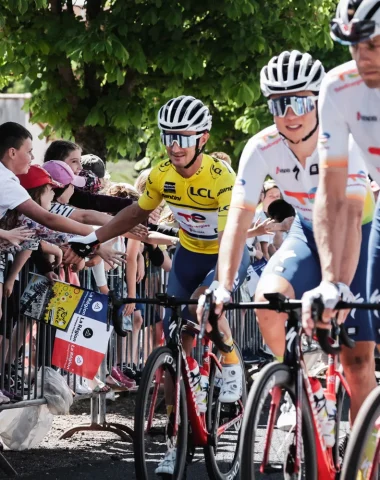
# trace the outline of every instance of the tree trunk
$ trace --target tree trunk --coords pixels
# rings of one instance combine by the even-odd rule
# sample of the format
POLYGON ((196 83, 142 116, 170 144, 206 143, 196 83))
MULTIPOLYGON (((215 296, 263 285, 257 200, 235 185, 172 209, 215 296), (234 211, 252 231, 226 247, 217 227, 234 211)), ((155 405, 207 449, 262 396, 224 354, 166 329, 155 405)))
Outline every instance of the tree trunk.
POLYGON ((100 128, 89 126, 81 127, 75 131, 74 130, 75 142, 81 146, 83 150, 83 154, 94 154, 98 156, 106 163, 107 157, 107 153, 105 135, 101 132, 102 128, 100 128))

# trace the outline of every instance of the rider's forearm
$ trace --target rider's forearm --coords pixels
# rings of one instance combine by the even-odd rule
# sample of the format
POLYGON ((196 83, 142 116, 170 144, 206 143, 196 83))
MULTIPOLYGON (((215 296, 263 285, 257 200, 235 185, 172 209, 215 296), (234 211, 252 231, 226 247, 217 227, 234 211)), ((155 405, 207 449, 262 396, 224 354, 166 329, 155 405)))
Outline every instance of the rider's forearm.
POLYGON ((336 282, 340 281, 343 252, 343 245, 345 245, 347 238, 347 200, 345 195, 333 194, 328 194, 325 189, 323 184, 320 184, 315 198, 314 217, 314 231, 320 259, 322 275, 323 280, 331 282, 336 282))
POLYGON ((346 235, 344 245, 341 247, 343 251, 341 263, 340 274, 339 280, 347 285, 350 285, 355 274, 359 260, 362 235, 362 222, 363 204, 360 202, 350 202, 349 200, 347 208, 347 219, 349 230, 346 235))
POLYGON ((219 251, 218 270, 218 279, 220 284, 230 291, 232 291, 235 277, 242 259, 246 238, 246 233, 251 224, 253 215, 251 211, 244 210, 234 207, 230 207, 227 222, 223 234, 219 251))
POLYGON ((96 231, 96 236, 101 244, 102 243, 127 232, 132 228, 140 223, 144 222, 148 218, 150 211, 145 210, 141 209, 137 203, 135 203, 127 207, 120 212, 106 225, 102 227, 96 231))

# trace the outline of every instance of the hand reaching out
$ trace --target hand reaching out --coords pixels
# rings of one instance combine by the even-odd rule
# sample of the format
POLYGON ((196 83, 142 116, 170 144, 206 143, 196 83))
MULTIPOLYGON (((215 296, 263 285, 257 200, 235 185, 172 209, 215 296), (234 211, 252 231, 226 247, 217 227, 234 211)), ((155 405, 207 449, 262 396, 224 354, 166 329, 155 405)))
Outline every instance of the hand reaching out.
POLYGON ((119 265, 120 267, 124 263, 126 263, 126 254, 122 252, 113 249, 111 244, 100 244, 97 250, 97 254, 107 263, 113 268, 119 265))
POLYGON ((29 240, 33 240, 34 231, 29 229, 24 226, 16 228, 10 230, 1 230, 1 238, 5 240, 9 243, 14 246, 19 246, 23 242, 29 240))
POLYGON ((130 233, 136 236, 136 237, 143 238, 149 233, 148 228, 141 224, 138 224, 130 230, 129 231, 128 233, 130 233))

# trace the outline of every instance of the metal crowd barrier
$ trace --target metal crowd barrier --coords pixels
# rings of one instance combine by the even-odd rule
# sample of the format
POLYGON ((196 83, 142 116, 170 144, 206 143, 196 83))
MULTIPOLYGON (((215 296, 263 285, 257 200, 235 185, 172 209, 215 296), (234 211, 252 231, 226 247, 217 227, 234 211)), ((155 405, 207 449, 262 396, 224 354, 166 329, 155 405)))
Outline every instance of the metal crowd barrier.
MULTIPOLYGON (((44 391, 44 374, 46 365, 50 367, 54 340, 54 330, 43 323, 34 321, 21 315, 19 311, 19 300, 28 282, 30 275, 29 267, 27 263, 21 272, 19 281, 15 283, 14 292, 10 298, 3 298, 0 326, 1 345, 0 350, 0 390, 14 392, 12 403, 0 404, 0 411, 11 409, 45 404, 44 391), (37 378, 39 370, 42 374, 37 378)), ((142 369, 150 352, 163 341, 155 321, 163 318, 163 312, 152 305, 146 305, 143 322, 138 334, 137 345, 134 345, 132 335, 128 335, 126 341, 120 341, 114 331, 111 337, 107 353, 98 373, 99 379, 105 384, 107 375, 117 363, 117 358, 125 365, 132 367, 135 362, 142 369), (136 355, 133 359, 132 351, 136 350, 136 355)), ((86 430, 99 431, 109 431, 116 434, 124 440, 129 442, 134 432, 124 425, 106 422, 106 393, 92 393, 83 397, 89 398, 91 409, 89 424, 75 426, 63 434, 61 438, 68 438, 77 432, 86 430)), ((253 312, 249 310, 245 315, 240 312, 229 312, 229 319, 234 338, 246 356, 251 357, 259 356, 263 348, 260 332, 253 312)), ((165 292, 168 274, 149 264, 146 273, 145 289, 141 285, 138 294, 141 298, 154 296, 156 292, 165 292)), ((108 279, 110 289, 123 291, 122 278, 125 278, 124 267, 109 272, 108 279)), ((80 283, 83 287, 93 289, 95 284, 92 278, 91 269, 86 269, 79 273, 80 283)), ((12 475, 17 473, 0 453, 0 468, 12 475)), ((76 390, 76 377, 66 372, 60 372, 66 377, 71 390, 76 390)), ((201 350, 199 342, 195 348, 195 358, 201 360, 201 350)), ((238 291, 233 301, 238 301, 240 296, 238 291)))

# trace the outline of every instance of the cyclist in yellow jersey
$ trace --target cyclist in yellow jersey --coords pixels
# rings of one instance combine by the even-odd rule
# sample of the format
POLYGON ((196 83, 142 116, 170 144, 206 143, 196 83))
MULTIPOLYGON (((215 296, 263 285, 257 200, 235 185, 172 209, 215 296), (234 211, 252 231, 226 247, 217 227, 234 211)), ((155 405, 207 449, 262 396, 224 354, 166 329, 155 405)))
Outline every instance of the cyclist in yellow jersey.
MULTIPOLYGON (((213 282, 217 265, 219 245, 226 222, 233 186, 235 182, 235 173, 226 163, 213 158, 203 153, 210 134, 212 119, 209 110, 201 101, 189 96, 181 96, 171 100, 160 109, 157 122, 161 132, 161 139, 166 148, 169 159, 162 162, 153 168, 148 178, 145 192, 138 202, 126 208, 107 224, 107 228, 98 228, 96 235, 83 238, 74 238, 73 250, 81 255, 77 245, 83 245, 83 252, 90 250, 94 246, 129 230, 135 225, 145 221, 149 215, 163 200, 167 202, 180 226, 180 244, 177 248, 168 281, 167 294, 183 298, 198 298, 213 282)), ((243 376, 243 372, 234 348, 231 353, 223 355, 222 383, 219 400, 224 403, 233 403, 241 397, 243 376)), ((173 474, 175 462, 175 451, 168 451, 167 455, 160 463, 155 473, 162 474, 173 474)), ((234 290, 244 281, 249 263, 249 254, 246 248, 234 285, 234 290)), ((232 333, 225 315, 220 318, 220 329, 225 335, 225 343, 233 345, 232 333)), ((191 355, 193 344, 193 336, 183 335, 182 343, 187 356, 191 355)), ((168 323, 171 312, 167 310, 164 320, 165 335, 169 336, 168 323)), ((195 309, 188 312, 185 308, 183 315, 196 322, 195 309)))

